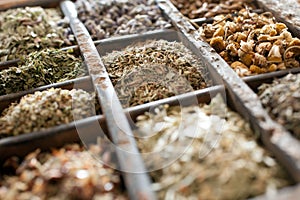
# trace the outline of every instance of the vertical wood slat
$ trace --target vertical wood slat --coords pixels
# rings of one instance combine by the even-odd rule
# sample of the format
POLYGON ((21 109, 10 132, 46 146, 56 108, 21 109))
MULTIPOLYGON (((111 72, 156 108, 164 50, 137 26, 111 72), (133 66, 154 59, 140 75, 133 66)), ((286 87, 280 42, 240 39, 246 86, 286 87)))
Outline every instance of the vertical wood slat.
POLYGON ((156 195, 152 190, 150 184, 150 180, 141 157, 138 151, 133 134, 122 107, 104 65, 92 40, 87 30, 77 17, 77 12, 74 4, 70 1, 63 1, 61 4, 62 11, 64 12, 65 16, 69 18, 71 27, 74 33, 90 74, 101 105, 102 110, 105 117, 110 137, 112 141, 116 146, 116 153, 119 163, 120 171, 122 171, 130 198, 135 199, 151 200, 156 199, 156 195))

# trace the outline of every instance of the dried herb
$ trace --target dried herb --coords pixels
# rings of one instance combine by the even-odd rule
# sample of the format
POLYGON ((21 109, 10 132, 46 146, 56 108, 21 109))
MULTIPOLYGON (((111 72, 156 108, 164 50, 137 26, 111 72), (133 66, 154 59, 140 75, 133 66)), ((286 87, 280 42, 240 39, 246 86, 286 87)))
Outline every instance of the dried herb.
POLYGON ((97 40, 114 36, 125 35, 145 32, 160 29, 164 29, 171 27, 171 23, 162 17, 162 13, 153 0, 133 0, 129 1, 115 0, 104 1, 98 0, 77 0, 76 5, 78 12, 79 18, 85 25, 89 31, 93 39, 97 40))
POLYGON ((14 103, 4 110, 0 119, 0 137, 12 136, 46 129, 55 126, 72 122, 72 121, 82 119, 94 115, 95 111, 94 100, 94 96, 80 89, 66 90, 58 88, 56 89, 52 88, 45 91, 38 91, 33 94, 29 94, 22 97, 19 103, 14 103))
POLYGON ((269 154, 259 145, 255 141, 253 134, 249 126, 237 113, 230 111, 224 103, 223 98, 219 95, 212 99, 211 104, 207 105, 185 107, 170 107, 167 105, 154 109, 154 113, 146 113, 138 117, 136 124, 139 130, 135 132, 137 138, 140 151, 141 151, 147 166, 153 169, 161 169, 151 172, 150 174, 154 181, 153 187, 158 193, 160 199, 207 199, 211 200, 216 199, 244 199, 258 195, 268 191, 272 193, 278 189, 291 183, 285 172, 269 154), (161 168, 163 162, 171 157, 171 165, 161 168), (158 152, 158 156, 154 156, 149 152, 158 152), (173 154, 181 155, 175 160, 173 154))
POLYGON ((59 149, 54 149, 49 152, 41 152, 37 150, 27 155, 25 159, 20 164, 17 158, 14 157, 6 161, 4 165, 6 168, 10 167, 14 169, 15 174, 11 176, 6 175, 2 176, 2 180, 0 182, 0 198, 9 200, 20 199, 105 199, 110 200, 117 199, 122 200, 127 198, 121 188, 121 183, 120 176, 117 172, 110 168, 105 167, 102 163, 96 160, 91 154, 91 152, 97 154, 102 153, 103 150, 98 146, 94 145, 89 148, 89 152, 77 144, 71 144, 59 149))
POLYGON ((11 9, 0 13, 0 41, 1 39, 0 48, 0 55, 1 61, 5 61, 15 59, 28 54, 34 51, 50 47, 57 48, 65 46, 69 46, 75 44, 75 38, 70 29, 67 21, 62 18, 62 13, 57 9, 44 9, 40 7, 28 7, 22 8, 11 9))
POLYGON ((266 13, 258 14, 245 9, 239 11, 238 16, 226 15, 217 15, 213 24, 204 24, 200 29, 201 37, 209 43, 240 76, 245 76, 258 74, 290 68, 299 67, 300 57, 300 39, 296 38, 293 38, 286 25, 282 23, 275 22, 272 14, 267 12, 266 13))
POLYGON ((152 40, 145 42, 129 46, 121 51, 113 51, 102 58, 112 81, 115 86, 116 92, 124 107, 137 105, 183 93, 190 92, 194 90, 202 89, 211 85, 211 81, 208 79, 208 75, 201 61, 186 47, 182 43, 176 42, 170 42, 163 40, 152 40))
POLYGON ((81 58, 78 58, 71 54, 71 52, 59 50, 51 49, 45 49, 37 52, 33 52, 26 57, 19 63, 17 67, 11 67, 7 69, 0 71, 0 95, 3 95, 17 92, 27 90, 41 86, 64 81, 67 80, 72 79, 86 75, 87 72, 85 67, 81 58))
POLYGON ((259 88, 259 96, 263 105, 264 105, 271 116, 274 119, 288 130, 292 132, 300 140, 300 74, 294 75, 290 74, 280 79, 276 79, 270 84, 262 84, 259 88))
POLYGON ((191 0, 187 1, 183 0, 171 0, 172 3, 179 9, 182 14, 192 19, 205 17, 210 18, 208 17, 213 17, 220 14, 230 14, 234 13, 234 12, 246 7, 254 7, 254 5, 252 5, 252 0, 191 0))

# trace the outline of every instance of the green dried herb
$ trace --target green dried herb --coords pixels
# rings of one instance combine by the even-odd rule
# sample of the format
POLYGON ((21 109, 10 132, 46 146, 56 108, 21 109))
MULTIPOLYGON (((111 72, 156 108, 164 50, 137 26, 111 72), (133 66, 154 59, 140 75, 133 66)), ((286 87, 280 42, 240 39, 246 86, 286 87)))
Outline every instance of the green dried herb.
POLYGON ((292 75, 294 74, 290 74, 280 79, 276 79, 270 84, 262 84, 259 88, 259 97, 262 103, 267 110, 270 114, 272 118, 282 125, 288 130, 292 132, 300 140, 300 74, 292 75))
POLYGON ((28 54, 34 51, 46 48, 58 48, 75 44, 75 38, 70 29, 67 21, 62 18, 62 13, 57 9, 49 8, 51 9, 44 9, 40 7, 28 7, 24 8, 11 9, 0 13, 0 55, 1 61, 5 61, 15 59, 28 54))
POLYGON ((12 136, 42 130, 62 124, 70 123, 74 120, 79 120, 94 115, 95 111, 94 96, 80 89, 66 90, 58 88, 56 89, 52 88, 43 92, 38 91, 33 94, 29 94, 22 97, 19 103, 14 103, 4 110, 0 119, 0 137, 12 136))
POLYGON ((3 95, 36 88, 41 86, 64 81, 67 80, 72 79, 86 75, 87 72, 84 66, 81 58, 77 58, 69 52, 60 50, 50 49, 46 49, 37 52, 33 52, 26 57, 22 59, 21 63, 18 64, 18 67, 11 67, 7 69, 0 71, 0 95, 3 95))
POLYGON ((206 105, 186 107, 170 107, 166 105, 155 109, 153 113, 146 113, 138 117, 136 124, 139 129, 134 133, 138 141, 138 145, 146 163, 146 166, 152 169, 160 169, 149 173, 154 180, 153 189, 158 191, 159 199, 207 199, 212 200, 245 199, 259 195, 266 192, 272 192, 291 183, 285 172, 269 154, 259 145, 255 142, 254 135, 249 126, 238 114, 229 110, 219 94, 217 97, 213 98, 210 104, 206 105), (173 162, 169 166, 161 168, 163 163, 169 159, 173 162), (157 152, 159 156, 153 156, 152 152, 157 152), (177 159, 174 154, 180 155, 177 159))
POLYGON ((51 152, 41 152, 37 150, 27 155, 25 159, 20 163, 16 157, 8 159, 4 165, 7 168, 13 168, 13 175, 2 175, 0 183, 0 199, 14 200, 17 199, 62 199, 66 200, 77 199, 100 199, 111 200, 115 199, 122 200, 128 199, 122 190, 120 176, 117 171, 105 166, 91 155, 91 152, 97 154, 105 152, 100 146, 92 145, 87 152, 83 147, 76 144, 71 144, 59 149, 52 149, 51 152))
POLYGON ((163 40, 151 40, 149 41, 130 46, 121 51, 113 51, 102 58, 118 95, 124 107, 137 105, 183 93, 190 92, 194 90, 202 89, 211 85, 211 82, 208 78, 208 73, 199 59, 186 47, 182 43, 176 42, 170 42, 163 40))

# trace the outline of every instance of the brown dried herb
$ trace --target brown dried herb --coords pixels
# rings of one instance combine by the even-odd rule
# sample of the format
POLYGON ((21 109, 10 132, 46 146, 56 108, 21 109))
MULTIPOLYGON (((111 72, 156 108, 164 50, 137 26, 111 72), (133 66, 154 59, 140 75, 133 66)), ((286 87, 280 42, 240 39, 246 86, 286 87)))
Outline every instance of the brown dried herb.
POLYGON ((290 74, 280 79, 276 79, 270 84, 262 84, 259 88, 259 96, 263 105, 264 105, 271 116, 274 119, 288 130, 292 132, 300 140, 300 74, 294 75, 290 74))
POLYGON ((15 168, 15 174, 11 176, 6 175, 2 176, 2 180, 0 182, 0 199, 14 200, 17 199, 89 199, 104 199, 111 200, 116 199, 123 200, 127 198, 121 188, 121 183, 120 176, 117 172, 110 168, 105 167, 100 161, 96 160, 91 154, 91 152, 97 154, 102 153, 103 150, 98 146, 92 145, 87 152, 84 148, 77 144, 71 144, 59 149, 54 149, 49 152, 41 152, 37 150, 27 155, 25 159, 19 164, 18 159, 14 158, 7 160, 6 164, 6 168, 10 167, 15 168))
POLYGON ((51 47, 58 48, 75 44, 75 38, 70 29, 67 21, 62 18, 62 13, 57 9, 50 8, 46 9, 39 7, 28 7, 24 8, 10 9, 6 11, 0 12, 0 55, 1 61, 5 61, 19 58, 32 52, 38 50, 51 47))
POLYGON ((210 18, 208 17, 213 17, 220 14, 231 14, 243 8, 248 7, 254 7, 253 2, 252 0, 187 0, 189 1, 183 0, 171 0, 172 3, 179 9, 182 14, 192 19, 205 17, 210 18))
POLYGON ((121 51, 114 51, 103 57, 103 60, 113 84, 124 107, 137 105, 183 93, 190 92, 194 90, 202 89, 211 85, 211 81, 208 78, 208 74, 202 63, 189 49, 179 42, 170 42, 163 40, 151 40, 146 42, 141 43, 130 46, 121 51))
POLYGON ((129 1, 115 0, 106 1, 96 0, 77 0, 76 5, 78 12, 79 18, 85 25, 89 31, 93 39, 97 40, 114 36, 133 34, 137 33, 141 33, 154 30, 170 28, 171 26, 170 22, 165 19, 162 15, 161 11, 153 0, 133 0, 129 1))
POLYGON ((33 52, 21 60, 17 67, 11 67, 7 69, 0 71, 0 95, 3 95, 27 90, 54 83, 61 82, 67 80, 72 79, 86 75, 87 71, 83 63, 82 59, 74 56, 71 52, 67 51, 58 50, 52 49, 45 49, 37 52, 33 52))
POLYGON ((33 94, 29 94, 22 97, 19 103, 14 103, 4 110, 0 119, 0 137, 12 136, 42 130, 62 124, 70 123, 74 120, 79 120, 94 115, 95 113, 94 96, 80 89, 66 90, 58 88, 56 89, 52 88, 45 91, 38 91, 33 94))
POLYGON ((249 126, 238 114, 229 110, 219 94, 217 97, 213 98, 210 104, 206 105, 186 107, 170 107, 166 105, 155 109, 153 113, 146 113, 138 117, 136 124, 139 130, 135 132, 138 141, 138 145, 147 166, 153 169, 160 169, 151 172, 150 174, 154 181, 153 187, 158 193, 160 199, 207 199, 211 200, 216 199, 244 199, 258 195, 267 192, 272 192, 291 183, 285 172, 269 154, 259 145, 255 142, 254 135, 249 126), (169 166, 161 168, 163 163, 169 159, 172 161, 169 166), (158 152, 158 156, 153 156, 152 152, 158 152), (180 155, 177 159, 174 154, 180 155))
POLYGON ((289 68, 299 67, 300 57, 300 39, 292 37, 292 35, 288 30, 287 26, 283 23, 275 22, 272 14, 267 12, 266 13, 258 14, 246 9, 239 10, 238 16, 226 15, 219 15, 214 18, 215 20, 213 24, 204 24, 200 29, 201 37, 209 43, 237 73, 240 77, 270 72, 289 68))

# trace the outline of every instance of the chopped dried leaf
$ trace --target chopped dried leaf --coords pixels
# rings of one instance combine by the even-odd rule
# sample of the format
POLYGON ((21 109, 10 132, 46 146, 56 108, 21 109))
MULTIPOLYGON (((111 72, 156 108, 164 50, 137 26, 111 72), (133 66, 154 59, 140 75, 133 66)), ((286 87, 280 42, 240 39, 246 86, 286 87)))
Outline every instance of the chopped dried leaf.
POLYGON ((52 8, 46 9, 39 7, 28 7, 22 8, 10 9, 6 11, 0 12, 0 51, 0 55, 1 61, 5 61, 19 58, 32 52, 46 48, 58 48, 75 44, 75 38, 70 29, 67 21, 62 18, 62 13, 57 9, 52 8))
POLYGON ((17 92, 31 89, 50 84, 60 82, 67 80, 72 79, 86 75, 87 73, 86 69, 81 58, 78 58, 71 54, 70 52, 66 51, 51 49, 45 49, 40 51, 30 53, 28 56, 24 57, 17 67, 11 67, 7 69, 0 71, 0 95, 3 95, 17 92))

